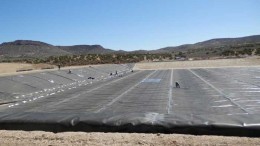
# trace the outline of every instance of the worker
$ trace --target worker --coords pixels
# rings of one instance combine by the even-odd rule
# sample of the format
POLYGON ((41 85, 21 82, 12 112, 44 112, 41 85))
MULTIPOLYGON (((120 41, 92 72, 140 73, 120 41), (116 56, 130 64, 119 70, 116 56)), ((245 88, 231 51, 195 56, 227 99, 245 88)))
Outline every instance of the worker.
POLYGON ((176 88, 180 88, 180 86, 178 82, 175 83, 176 87, 175 85, 176 88))

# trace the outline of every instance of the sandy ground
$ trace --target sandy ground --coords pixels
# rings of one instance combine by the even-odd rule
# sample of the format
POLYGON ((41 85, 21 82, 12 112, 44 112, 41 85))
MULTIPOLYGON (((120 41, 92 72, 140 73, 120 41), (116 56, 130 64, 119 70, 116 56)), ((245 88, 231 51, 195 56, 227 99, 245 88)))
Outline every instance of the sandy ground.
MULTIPOLYGON (((56 70, 58 69, 57 66, 53 65, 45 64, 34 64, 16 63, 0 63, 0 77, 3 76, 7 76, 21 74, 25 74, 38 72, 42 72, 56 70), (31 69, 31 71, 16 72, 18 71, 16 70, 21 70, 22 69, 31 69), (42 68, 47 68, 49 67, 54 69, 44 69, 42 68)), ((74 66, 62 67, 61 70, 65 70, 70 69, 80 68, 92 66, 100 66, 98 65, 88 65, 84 66, 74 66)))
POLYGON ((225 67, 237 67, 256 66, 260 66, 260 58, 259 56, 255 56, 255 57, 242 58, 238 59, 227 59, 209 60, 205 60, 187 61, 183 61, 165 62, 161 62, 143 63, 137 63, 134 68, 135 70, 150 69, 167 69, 171 68, 175 69, 192 68, 198 68, 225 67))
POLYGON ((32 68, 32 65, 30 64, 16 63, 0 63, 0 72, 1 74, 8 73, 16 72, 18 70, 24 68, 32 68))
POLYGON ((52 65, 46 64, 33 64, 17 63, 0 63, 0 76, 11 75, 27 73, 29 72, 40 71, 44 68, 53 68, 57 67, 52 65), (31 70, 33 71, 18 72, 16 72, 20 70, 31 70))
POLYGON ((63 145, 61 146, 82 145, 117 145, 127 145, 131 146, 136 145, 150 145, 154 146, 165 145, 177 146, 182 145, 191 145, 189 146, 197 145, 201 145, 208 146, 212 145, 217 146, 255 146, 260 145, 260 138, 233 137, 213 136, 195 136, 191 135, 171 134, 140 134, 134 133, 130 134, 124 133, 93 133, 75 132, 71 132, 59 133, 55 134, 50 132, 32 131, 34 132, 16 131, 8 131, 0 130, 0 145, 3 146, 15 146, 13 145, 28 146, 40 145, 48 146, 63 145))

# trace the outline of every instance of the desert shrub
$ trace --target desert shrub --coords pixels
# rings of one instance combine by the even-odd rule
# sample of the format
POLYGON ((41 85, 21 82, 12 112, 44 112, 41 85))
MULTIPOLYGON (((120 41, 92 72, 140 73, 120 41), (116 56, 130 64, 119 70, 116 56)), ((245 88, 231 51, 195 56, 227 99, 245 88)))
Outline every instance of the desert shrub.
POLYGON ((226 56, 231 56, 235 55, 235 52, 232 50, 225 50, 227 51, 223 51, 221 54, 221 55, 226 56))
POLYGON ((17 62, 36 63, 46 63, 56 65, 66 66, 75 65, 81 65, 98 64, 117 63, 134 63, 139 62, 144 60, 144 56, 151 60, 156 59, 162 60, 165 59, 171 59, 172 55, 170 53, 167 53, 163 54, 93 54, 77 55, 73 55, 55 56, 51 56, 43 59, 31 58, 25 58, 13 60, 9 61, 12 62, 17 62))
POLYGON ((240 55, 252 55, 253 49, 244 49, 240 51, 237 51, 237 54, 240 55))
POLYGON ((260 55, 260 48, 257 48, 255 53, 256 55, 260 55))

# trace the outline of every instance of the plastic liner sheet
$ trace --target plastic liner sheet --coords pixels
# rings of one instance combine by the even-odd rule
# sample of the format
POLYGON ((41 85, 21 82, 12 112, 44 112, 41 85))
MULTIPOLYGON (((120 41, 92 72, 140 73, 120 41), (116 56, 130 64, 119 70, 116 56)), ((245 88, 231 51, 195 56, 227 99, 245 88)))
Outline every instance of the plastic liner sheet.
MULTIPOLYGON (((65 70, 49 71, 39 73, 25 74, 4 77, 0 77, 0 104, 4 104, 21 100, 34 97, 36 96, 41 97, 43 93, 50 94, 54 92, 54 91, 63 90, 64 87, 69 88, 73 87, 80 82, 84 82, 90 79, 88 78, 90 77, 94 78, 93 82, 99 79, 103 79, 111 76, 108 73, 104 74, 93 70, 93 68, 99 68, 99 70, 103 70, 107 69, 107 65, 98 65, 100 66, 91 67, 91 70, 89 67, 85 67, 77 69, 71 69, 72 73, 68 73, 68 69, 65 70)), ((118 71, 119 72, 129 71, 128 65, 119 65, 109 65, 110 70, 118 71)))
POLYGON ((206 115, 188 116, 176 114, 141 113, 135 113, 113 116, 115 115, 103 114, 88 114, 44 113, 26 113, 12 114, 0 113, 0 128, 8 130, 40 130, 56 132, 71 131, 100 132, 131 132, 154 133, 173 133, 192 134, 201 135, 206 134, 211 135, 243 136, 258 137, 260 136, 260 126, 259 128, 260 115, 245 115, 241 116, 235 115, 231 116, 217 115, 206 115))
POLYGON ((10 100, 15 103, 7 103, 0 105, 0 129, 25 130, 43 130, 57 132, 67 131, 108 132, 140 132, 155 133, 159 132, 166 133, 205 134, 260 137, 260 118, 259 114, 260 110, 260 78, 259 76, 260 68, 256 67, 238 68, 227 68, 163 70, 144 70, 131 72, 131 65, 110 65, 104 67, 100 66, 98 70, 92 69, 78 69, 72 70, 73 75, 69 74, 62 70, 61 71, 47 72, 44 74, 32 74, 40 81, 45 81, 43 85, 38 84, 29 77, 20 79, 18 76, 0 78, 1 81, 6 81, 9 88, 0 82, 0 98, 6 102, 9 97, 16 100, 10 100), (111 71, 118 71, 118 75, 109 76, 111 71), (175 82, 180 83, 180 88, 175 88, 175 82), (96 78, 92 80, 87 79, 90 75, 96 78), (53 79, 54 83, 49 82, 48 79, 53 79), (42 88, 39 92, 38 88, 42 88))

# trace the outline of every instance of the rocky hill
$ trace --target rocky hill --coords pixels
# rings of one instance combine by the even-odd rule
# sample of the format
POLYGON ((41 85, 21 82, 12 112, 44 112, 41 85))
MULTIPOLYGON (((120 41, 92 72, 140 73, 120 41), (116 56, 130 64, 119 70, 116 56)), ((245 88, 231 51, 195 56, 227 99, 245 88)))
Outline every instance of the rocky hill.
POLYGON ((12 42, 2 43, 0 46, 0 56, 20 58, 29 57, 43 57, 54 56, 65 55, 69 55, 72 53, 63 50, 58 47, 42 42, 38 41, 23 40, 19 40, 12 42))
MULTIPOLYGON (((56 46, 42 42, 38 41, 26 40, 17 40, 13 42, 8 42, 0 44, 0 56, 4 57, 15 58, 42 58, 52 56, 74 55, 85 54, 106 54, 116 52, 118 52, 113 50, 104 48, 102 46, 98 45, 85 45, 65 46, 56 46)), ((118 51, 119 53, 121 52, 122 53, 124 51, 118 51)))
POLYGON ((166 51, 180 57, 199 58, 217 57, 220 56, 238 56, 259 54, 260 46, 260 35, 256 35, 254 36, 250 36, 238 38, 227 38, 213 39, 193 44, 187 44, 179 46, 171 47, 167 47, 156 50, 157 51, 162 52, 166 51))
POLYGON ((57 46, 61 49, 67 52, 69 52, 76 55, 83 54, 106 54, 115 52, 114 50, 103 48, 102 46, 98 45, 76 45, 74 46, 57 46))
POLYGON ((230 46, 239 45, 255 43, 260 43, 260 35, 253 35, 255 36, 251 36, 236 38, 225 38, 213 39, 201 42, 200 42, 193 44, 187 44, 179 46, 171 47, 167 47, 159 49, 159 50, 164 51, 186 51, 190 49, 210 48, 217 48, 230 46))

